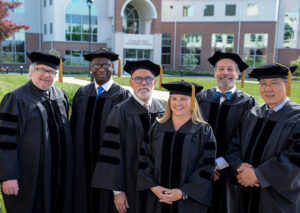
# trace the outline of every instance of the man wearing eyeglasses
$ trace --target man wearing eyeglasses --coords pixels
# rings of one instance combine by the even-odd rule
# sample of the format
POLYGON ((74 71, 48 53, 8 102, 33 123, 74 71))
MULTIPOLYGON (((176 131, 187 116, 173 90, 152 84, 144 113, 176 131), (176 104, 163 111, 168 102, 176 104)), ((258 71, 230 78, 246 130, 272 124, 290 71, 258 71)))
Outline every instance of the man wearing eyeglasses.
POLYGON ((136 192, 136 185, 138 166, 138 158, 141 145, 151 125, 157 117, 163 116, 164 108, 164 103, 161 101, 152 97, 152 93, 156 83, 155 77, 160 74, 160 66, 148 60, 142 61, 127 61, 124 67, 125 71, 131 74, 130 84, 134 92, 133 96, 115 107, 110 114, 106 126, 103 143, 101 149, 98 163, 96 167, 92 183, 92 187, 108 189, 114 192, 114 203, 116 211, 120 213, 138 213, 145 212, 145 201, 143 192, 140 193, 136 192))
POLYGON ((56 56, 50 54, 39 52, 26 53, 32 63, 29 68, 29 74, 31 79, 28 83, 9 93, 4 97, 0 105, 0 179, 2 186, 2 192, 6 209, 8 213, 32 212, 64 212, 66 213, 71 211, 71 200, 73 169, 73 150, 71 138, 71 134, 68 123, 68 113, 69 107, 67 99, 64 92, 53 85, 57 71, 57 67, 63 60, 56 56))
POLYGON ((113 199, 113 195, 110 191, 94 189, 91 188, 91 181, 95 166, 98 160, 100 148, 103 141, 103 137, 105 130, 105 124, 112 107, 128 98, 131 93, 112 80, 113 65, 113 61, 118 60, 119 56, 105 48, 100 48, 100 49, 85 55, 84 54, 84 59, 91 62, 90 69, 95 80, 95 82, 82 87, 77 91, 73 100, 73 104, 71 120, 71 128, 74 142, 75 162, 76 166, 74 175, 73 212, 87 213, 94 212, 109 212, 109 209, 103 209, 99 210, 99 206, 104 206, 100 203, 108 203, 113 199))
POLYGON ((216 51, 215 54, 208 59, 211 65, 214 66, 214 76, 217 81, 217 87, 205 90, 200 92, 197 97, 198 101, 203 117, 213 128, 217 143, 217 158, 215 163, 214 186, 212 205, 208 212, 213 213, 232 213, 233 211, 235 199, 235 191, 237 183, 229 165, 224 157, 225 154, 228 148, 228 145, 238 128, 245 113, 256 104, 255 99, 242 91, 237 89, 235 83, 239 76, 239 72, 244 72, 248 65, 244 63, 238 55, 234 53, 225 53, 216 51))
POLYGON ((253 69, 249 76, 258 79, 260 94, 265 103, 260 106, 253 107, 245 116, 236 137, 232 141, 229 146, 229 150, 226 158, 230 165, 235 170, 239 184, 236 196, 237 199, 236 212, 250 213, 281 212, 297 213, 300 212, 300 106, 287 98, 290 92, 291 80, 291 74, 295 71, 296 67, 289 67, 279 64, 271 64, 253 69))

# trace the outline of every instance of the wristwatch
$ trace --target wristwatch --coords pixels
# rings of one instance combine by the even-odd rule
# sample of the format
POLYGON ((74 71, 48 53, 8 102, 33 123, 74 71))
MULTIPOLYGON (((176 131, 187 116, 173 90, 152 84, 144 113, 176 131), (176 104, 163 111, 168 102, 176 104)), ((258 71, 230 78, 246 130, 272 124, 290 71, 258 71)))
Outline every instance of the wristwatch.
POLYGON ((186 194, 182 191, 182 200, 187 200, 188 199, 188 195, 186 194))

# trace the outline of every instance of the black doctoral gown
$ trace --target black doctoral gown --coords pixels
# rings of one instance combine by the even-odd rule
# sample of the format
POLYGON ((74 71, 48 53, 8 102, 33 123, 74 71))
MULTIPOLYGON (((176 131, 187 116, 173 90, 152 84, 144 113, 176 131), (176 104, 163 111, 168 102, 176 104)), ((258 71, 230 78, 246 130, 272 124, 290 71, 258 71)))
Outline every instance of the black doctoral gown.
POLYGON ((149 113, 141 104, 136 101, 133 96, 115 107, 110 114, 105 130, 104 139, 101 149, 99 159, 95 171, 92 183, 93 187, 125 192, 127 196, 129 207, 126 213, 139 213, 144 212, 145 205, 143 197, 136 190, 136 185, 138 166, 138 158, 142 142, 150 127, 157 117, 159 117, 163 115, 165 104, 157 99, 153 98, 149 113))
POLYGON ((0 181, 17 179, 20 188, 17 196, 3 194, 5 205, 8 213, 57 213, 62 212, 67 213, 71 212, 71 204, 73 161, 73 150, 70 131, 68 121, 68 103, 64 93, 59 89, 53 86, 49 90, 50 96, 46 97, 43 95, 44 91, 40 90, 30 81, 13 92, 7 94, 3 99, 0 106, 0 181))
POLYGON ((74 144, 74 158, 76 167, 74 169, 74 182, 73 189, 74 187, 73 200, 73 212, 84 213, 90 213, 99 212, 99 204, 109 202, 112 198, 111 192, 91 188, 91 180, 99 154, 100 146, 101 146, 105 128, 105 124, 109 114, 113 107, 117 104, 128 98, 130 96, 130 92, 126 90, 116 83, 113 83, 111 87, 108 91, 103 91, 97 99, 96 95, 95 83, 90 84, 80 88, 75 95, 73 102, 71 121, 71 128, 74 144))
POLYGON ((198 213, 207 212, 207 208, 210 204, 213 190, 212 183, 212 179, 214 171, 214 165, 216 154, 216 144, 214 135, 210 126, 205 123, 193 124, 191 120, 187 121, 182 127, 175 131, 172 120, 163 124, 155 123, 149 132, 148 136, 144 141, 144 150, 141 151, 139 168, 137 190, 147 190, 147 202, 146 213, 198 213), (190 197, 186 200, 179 200, 171 205, 159 202, 158 198, 150 190, 150 188, 158 185, 171 189, 178 188, 190 197))
MULTIPOLYGON (((217 158, 223 156, 228 149, 228 145, 235 134, 242 121, 244 114, 254 106, 256 105, 255 99, 240 90, 236 90, 233 94, 231 100, 226 100, 220 105, 218 100, 214 100, 213 94, 216 90, 216 88, 212 88, 198 93, 197 98, 203 118, 212 126, 217 142, 217 158)), ((214 182, 214 190, 212 207, 210 208, 210 212, 221 213, 232 213, 233 211, 235 199, 231 199, 235 196, 236 187, 237 183, 234 174, 229 167, 218 171, 222 174, 221 175, 218 181, 214 182)))
POLYGON ((238 200, 237 204, 237 212, 254 213, 252 212, 261 213, 271 212, 274 213, 300 213, 300 106, 289 100, 284 107, 270 116, 268 120, 266 117, 266 105, 259 106, 254 107, 244 118, 243 123, 237 136, 230 144, 228 154, 226 156, 227 160, 235 170, 244 162, 250 163, 255 168, 255 172, 261 187, 244 187, 239 184, 237 195, 238 200))

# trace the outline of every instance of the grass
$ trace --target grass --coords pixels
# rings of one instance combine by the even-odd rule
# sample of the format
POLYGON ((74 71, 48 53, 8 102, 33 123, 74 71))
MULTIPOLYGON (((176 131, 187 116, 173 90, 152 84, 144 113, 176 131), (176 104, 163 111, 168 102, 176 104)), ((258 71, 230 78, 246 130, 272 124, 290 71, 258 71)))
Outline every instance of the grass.
MULTIPOLYGON (((165 83, 173 81, 178 81, 183 79, 187 81, 193 82, 203 86, 205 90, 206 89, 216 87, 216 81, 214 78, 200 77, 174 77, 166 76, 163 78, 163 82, 165 83)), ((259 105, 263 103, 263 101, 260 95, 259 90, 258 84, 256 80, 249 80, 249 84, 247 79, 246 83, 245 81, 245 87, 243 88, 240 87, 240 81, 238 81, 236 85, 238 89, 242 90, 248 94, 254 96, 259 105)), ((300 89, 300 82, 298 82, 294 81, 293 83, 292 81, 292 90, 290 99, 295 102, 299 104, 300 104, 300 93, 298 92, 300 89)), ((120 85, 129 86, 130 86, 129 81, 129 77, 125 76, 127 77, 122 77, 120 78, 114 77, 114 81, 118 82, 120 85)), ((90 79, 89 77, 81 76, 76 77, 76 78, 89 81, 90 79)), ((159 90, 158 83, 155 88, 155 89, 159 90)), ((160 90, 164 90, 166 89, 161 88, 160 90)), ((159 77, 158 76, 157 81, 159 81, 159 77)))

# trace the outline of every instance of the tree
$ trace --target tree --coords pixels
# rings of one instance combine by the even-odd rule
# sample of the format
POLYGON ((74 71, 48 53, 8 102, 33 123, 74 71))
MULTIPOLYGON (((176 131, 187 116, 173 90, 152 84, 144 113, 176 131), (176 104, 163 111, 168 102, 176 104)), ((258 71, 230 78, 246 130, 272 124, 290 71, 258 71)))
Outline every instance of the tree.
POLYGON ((2 0, 0 0, 0 42, 5 40, 5 39, 10 37, 16 32, 17 32, 22 29, 28 30, 31 27, 27 25, 14 23, 13 21, 5 19, 10 15, 9 10, 11 10, 18 7, 23 4, 20 2, 13 2, 15 3, 6 2, 2 0))
POLYGON ((291 65, 293 66, 297 66, 297 68, 294 74, 295 75, 299 76, 300 74, 300 56, 298 56, 298 57, 295 61, 291 61, 291 65))
POLYGON ((192 71, 198 66, 199 66, 199 60, 191 53, 189 54, 187 54, 183 56, 183 66, 187 68, 187 70, 192 71))

